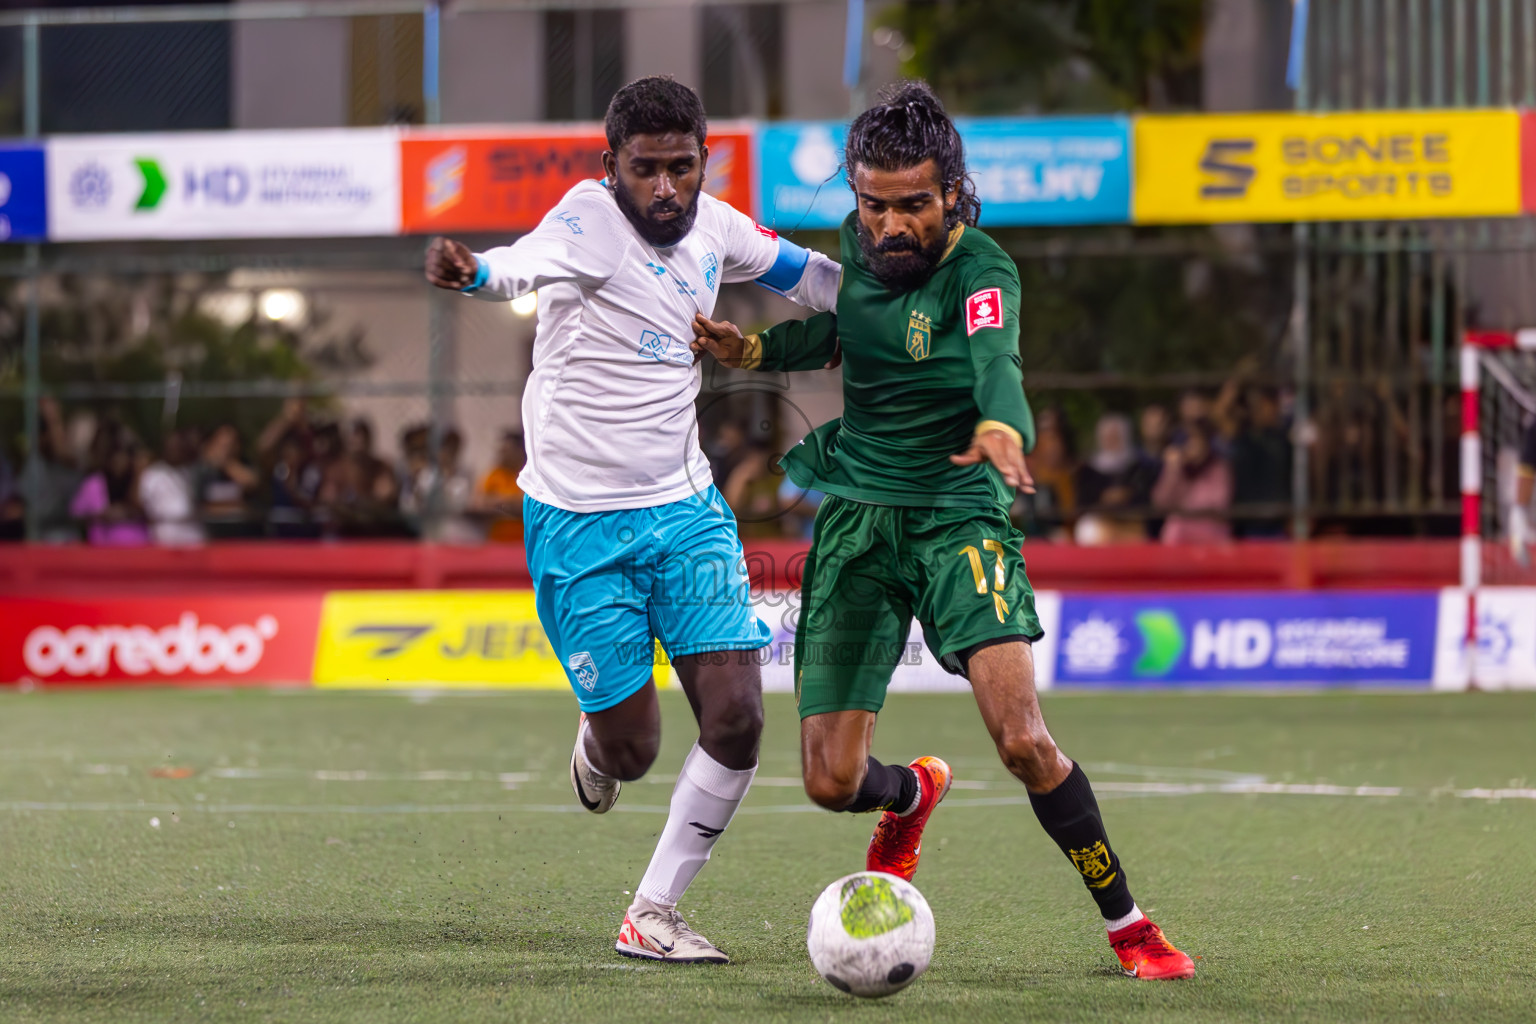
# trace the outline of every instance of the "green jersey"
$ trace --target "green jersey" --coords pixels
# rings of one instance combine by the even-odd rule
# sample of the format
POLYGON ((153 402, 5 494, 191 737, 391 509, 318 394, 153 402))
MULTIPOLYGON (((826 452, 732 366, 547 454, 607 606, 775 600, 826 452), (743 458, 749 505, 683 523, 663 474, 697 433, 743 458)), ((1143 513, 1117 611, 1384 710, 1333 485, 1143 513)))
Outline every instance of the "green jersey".
POLYGON ((1015 265, 993 240, 975 228, 956 226, 934 274, 914 291, 894 292, 871 273, 856 238, 856 212, 841 227, 843 270, 836 314, 822 313, 803 321, 788 321, 747 339, 744 367, 772 371, 821 369, 841 350, 845 414, 813 431, 782 460, 789 477, 800 486, 867 503, 913 507, 1010 505, 1014 494, 991 464, 955 466, 948 457, 965 451, 980 428, 1015 433, 1026 451, 1033 447, 1033 418, 1023 392, 1019 346, 1020 283, 1015 265))

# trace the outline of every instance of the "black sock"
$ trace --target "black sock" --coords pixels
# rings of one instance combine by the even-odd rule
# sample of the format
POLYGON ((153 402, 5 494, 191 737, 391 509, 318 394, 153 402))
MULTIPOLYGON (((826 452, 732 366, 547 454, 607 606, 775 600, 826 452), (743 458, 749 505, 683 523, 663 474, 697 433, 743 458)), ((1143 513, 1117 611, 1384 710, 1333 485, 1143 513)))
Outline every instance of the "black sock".
POLYGON ((1029 793, 1031 804, 1042 826, 1073 863, 1106 920, 1114 920, 1129 915, 1135 905, 1119 861, 1109 844, 1098 806, 1088 779, 1080 767, 1074 764, 1070 774, 1057 788, 1046 794, 1029 793))
POLYGON ((885 765, 869 756, 867 763, 866 777, 853 802, 842 810, 852 813, 860 813, 895 809, 904 810, 912 804, 917 795, 918 782, 915 773, 906 766, 885 765))

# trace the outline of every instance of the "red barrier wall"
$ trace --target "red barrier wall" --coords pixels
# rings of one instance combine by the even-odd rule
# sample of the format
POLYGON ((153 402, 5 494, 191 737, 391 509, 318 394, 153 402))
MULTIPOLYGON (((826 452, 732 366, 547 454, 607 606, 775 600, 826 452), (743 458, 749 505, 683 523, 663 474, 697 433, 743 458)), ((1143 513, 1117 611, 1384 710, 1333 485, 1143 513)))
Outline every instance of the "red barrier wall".
MULTIPOLYGON (((34 595, 106 588, 112 593, 179 593, 191 590, 246 591, 397 588, 501 588, 526 586, 529 580, 524 552, 518 546, 453 547, 405 542, 292 543, 228 542, 187 550, 28 546, 0 546, 0 594, 34 595)), ((1025 556, 1034 586, 1051 590, 1431 588, 1454 585, 1458 577, 1458 543, 1452 539, 1413 541, 1250 542, 1216 546, 1174 547, 1153 544, 1092 548, 1042 543, 1025 544, 1025 556)), ((756 583, 777 589, 798 586, 805 543, 768 541, 747 544, 748 564, 756 583)))

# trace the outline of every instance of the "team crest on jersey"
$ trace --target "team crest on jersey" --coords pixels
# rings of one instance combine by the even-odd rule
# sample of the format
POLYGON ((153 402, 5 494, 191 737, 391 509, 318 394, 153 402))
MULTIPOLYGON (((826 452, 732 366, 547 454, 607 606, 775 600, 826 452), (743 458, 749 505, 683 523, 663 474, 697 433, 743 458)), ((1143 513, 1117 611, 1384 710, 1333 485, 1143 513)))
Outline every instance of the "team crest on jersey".
POLYGON ((909 319, 906 349, 916 362, 927 358, 931 350, 932 318, 913 309, 909 319))
POLYGON ((700 260, 700 269, 703 274, 706 285, 711 292, 716 290, 718 278, 718 260, 715 253, 711 251, 705 254, 700 260))
POLYGON ((568 667, 574 676, 577 683, 589 692, 593 691, 598 678, 598 671, 589 652, 579 652, 572 655, 568 661, 568 667))
POLYGON ((966 299, 966 320, 968 337, 983 328, 1003 328, 1003 316, 1002 299, 1000 289, 995 287, 978 291, 966 299))

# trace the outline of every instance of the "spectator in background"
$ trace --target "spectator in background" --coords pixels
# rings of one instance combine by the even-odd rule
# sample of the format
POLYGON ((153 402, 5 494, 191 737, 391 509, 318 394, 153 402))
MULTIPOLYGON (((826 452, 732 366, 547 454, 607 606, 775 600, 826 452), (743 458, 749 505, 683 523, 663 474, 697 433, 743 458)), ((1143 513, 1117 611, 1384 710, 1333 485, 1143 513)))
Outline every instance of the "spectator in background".
POLYGON ((1095 452, 1078 470, 1076 496, 1081 515, 1074 529, 1074 536, 1078 543, 1092 545, 1144 540, 1146 535, 1144 511, 1150 506, 1152 489, 1158 476, 1159 466, 1135 447, 1132 437, 1132 426, 1129 416, 1111 413, 1101 416, 1095 428, 1095 452))
POLYGON ((1153 504, 1169 513, 1161 531, 1161 540, 1166 544, 1220 543, 1231 539, 1230 525, 1224 517, 1231 504, 1233 487, 1231 470, 1227 460, 1217 453, 1214 444, 1215 432, 1208 420, 1197 420, 1187 426, 1187 436, 1182 444, 1170 445, 1165 453, 1162 470, 1153 491, 1153 504))
POLYGON ((524 494, 516 480, 526 461, 523 436, 519 431, 508 430, 503 433, 498 447, 496 464, 481 480, 474 502, 475 511, 488 519, 487 538, 492 543, 523 543, 522 499, 524 494))
POLYGON ((138 478, 144 467, 137 452, 115 423, 103 423, 98 429, 92 445, 93 471, 82 483, 71 501, 71 515, 87 524, 86 538, 90 544, 98 546, 143 546, 149 544, 149 535, 138 501, 138 478))
POLYGON ((1166 407, 1157 403, 1152 403, 1143 408, 1138 423, 1141 450, 1160 467, 1164 452, 1171 440, 1171 423, 1166 407))
POLYGON ((401 511, 409 518, 418 522, 422 534, 429 539, 451 544, 476 544, 484 541, 484 533, 480 526, 469 514, 474 494, 474 483, 468 472, 461 467, 462 437, 456 429, 449 428, 442 433, 436 461, 416 476, 412 487, 400 495, 401 511))
POLYGON ((346 451, 328 464, 318 493, 319 501, 331 529, 341 536, 388 536, 398 534, 402 529, 398 506, 400 491, 394 472, 372 452, 373 432, 367 420, 356 419, 345 434, 346 451))
POLYGON ((258 449, 267 480, 270 503, 267 514, 268 534, 281 538, 310 538, 319 536, 319 526, 314 520, 314 511, 318 496, 320 474, 311 471, 313 432, 307 418, 305 402, 301 397, 286 400, 280 413, 263 431, 258 441, 258 449))
POLYGON ((416 477, 431 465, 430 442, 431 430, 428 424, 413 424, 403 429, 399 436, 399 458, 396 468, 396 473, 399 490, 402 495, 412 487, 416 477))
POLYGON ((201 448, 200 459, 193 472, 200 514, 210 535, 219 538, 250 536, 257 533, 248 500, 258 489, 260 482, 258 474, 240 460, 240 439, 236 428, 229 423, 216 427, 201 448))
MULTIPOLYGON (((1283 506, 1290 499, 1292 454, 1289 433, 1283 422, 1278 391, 1272 388, 1252 386, 1244 389, 1239 397, 1239 381, 1235 378, 1223 388, 1214 406, 1216 421, 1229 450, 1233 481, 1233 504, 1237 510, 1254 506, 1283 506)), ((1237 536, 1253 538, 1279 538, 1285 535, 1285 513, 1272 513, 1236 523, 1237 536)))
POLYGON ((1035 416, 1036 444, 1027 462, 1037 488, 1033 496, 1020 492, 1015 504, 1021 509, 1027 533, 1032 532, 1054 539, 1069 537, 1077 506, 1075 448, 1070 428, 1058 407, 1048 407, 1039 411, 1035 416))
POLYGON ((196 546, 205 542, 204 528, 196 517, 195 483, 191 464, 195 448, 192 437, 185 430, 171 430, 165 439, 162 458, 145 468, 139 478, 138 499, 149 526, 150 535, 156 544, 164 546, 196 546))
POLYGON ((39 539, 46 543, 68 543, 80 540, 80 531, 70 512, 70 504, 85 475, 78 470, 59 404, 54 398, 45 396, 40 399, 39 409, 42 429, 38 438, 40 471, 37 478, 36 517, 39 528, 39 539))
MULTIPOLYGON (((1213 421, 1213 404, 1211 396, 1204 390, 1196 388, 1190 388, 1181 392, 1178 403, 1178 420, 1170 437, 1171 443, 1183 445, 1197 424, 1202 422, 1209 423, 1213 421)), ((1213 442, 1219 441, 1213 434, 1213 442)), ((1218 450, 1223 446, 1217 442, 1218 450)))

